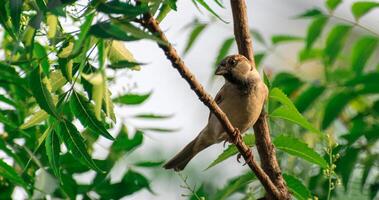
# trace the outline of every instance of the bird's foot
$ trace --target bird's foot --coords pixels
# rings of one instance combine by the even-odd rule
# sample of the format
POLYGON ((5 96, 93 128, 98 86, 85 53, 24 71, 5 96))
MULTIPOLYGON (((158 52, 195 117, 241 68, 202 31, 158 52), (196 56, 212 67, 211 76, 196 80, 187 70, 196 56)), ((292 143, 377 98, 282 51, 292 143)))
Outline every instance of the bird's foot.
MULTIPOLYGON (((253 157, 252 151, 249 149, 246 151, 245 150, 245 154, 247 158, 248 159, 244 161, 246 162, 242 165, 244 166, 248 163, 252 161, 253 157)), ((237 158, 237 160, 240 164, 240 160, 242 156, 242 154, 240 153, 238 153, 237 158)))

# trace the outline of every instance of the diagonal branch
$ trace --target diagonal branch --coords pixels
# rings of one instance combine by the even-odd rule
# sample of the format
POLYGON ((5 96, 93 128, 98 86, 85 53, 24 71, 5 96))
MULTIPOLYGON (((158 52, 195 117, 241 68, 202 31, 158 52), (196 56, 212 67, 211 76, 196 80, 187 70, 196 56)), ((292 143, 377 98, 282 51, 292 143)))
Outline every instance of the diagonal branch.
MULTIPOLYGON (((262 166, 264 170, 278 189, 283 196, 284 199, 290 199, 290 195, 288 191, 287 187, 282 175, 276 156, 275 149, 271 141, 269 127, 267 121, 267 116, 263 108, 263 110, 257 122, 255 123, 254 128, 257 149, 260 156, 262 166)), ((240 55, 241 54, 248 58, 252 63, 253 66, 255 66, 253 49, 252 42, 250 35, 248 23, 247 12, 245 0, 230 0, 231 4, 233 16, 234 28, 234 33, 240 55)), ((270 198, 270 193, 268 197, 270 198)))
POLYGON ((238 130, 239 129, 235 129, 225 114, 218 106, 211 96, 205 91, 203 87, 195 77, 186 66, 183 61, 178 54, 175 49, 169 42, 167 38, 159 26, 157 21, 150 15, 152 14, 146 13, 140 22, 142 26, 146 28, 151 32, 157 35, 160 39, 166 43, 166 45, 158 43, 159 47, 163 50, 166 56, 171 62, 173 67, 177 69, 181 76, 187 81, 191 88, 197 95, 200 99, 220 121, 224 127, 227 133, 234 143, 241 154, 244 158, 250 168, 255 174, 262 184, 267 192, 276 199, 282 199, 281 194, 273 183, 269 177, 255 161, 251 149, 244 143, 238 130))

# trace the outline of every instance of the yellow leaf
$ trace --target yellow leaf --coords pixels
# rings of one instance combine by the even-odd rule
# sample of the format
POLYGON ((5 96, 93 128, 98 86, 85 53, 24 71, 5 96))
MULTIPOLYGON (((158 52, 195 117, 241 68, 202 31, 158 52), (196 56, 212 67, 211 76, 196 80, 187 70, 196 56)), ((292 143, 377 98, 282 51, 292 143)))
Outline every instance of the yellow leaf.
MULTIPOLYGON (((112 64, 122 61, 137 62, 133 55, 125 46, 123 42, 117 41, 112 41, 110 49, 108 56, 109 59, 112 64)), ((140 66, 139 65, 134 67, 135 70, 140 70, 140 66)))
POLYGON ((42 122, 48 118, 48 114, 43 110, 38 110, 40 111, 35 112, 25 123, 20 126, 20 129, 26 129, 34 126, 42 122))
POLYGON ((98 72, 90 74, 82 74, 83 78, 84 78, 93 85, 92 90, 92 98, 95 104, 94 110, 96 118, 99 120, 101 119, 101 111, 102 101, 104 93, 104 78, 102 73, 98 72))
POLYGON ((50 75, 51 91, 54 92, 63 87, 67 82, 65 78, 62 74, 60 70, 55 70, 51 72, 50 75))
POLYGON ((62 49, 61 50, 58 54, 58 57, 61 58, 68 58, 66 57, 70 56, 74 46, 74 43, 70 42, 69 42, 67 46, 62 49))
POLYGON ((48 30, 47 34, 49 39, 54 38, 56 34, 57 29, 58 19, 55 15, 49 14, 47 16, 47 22, 48 30))

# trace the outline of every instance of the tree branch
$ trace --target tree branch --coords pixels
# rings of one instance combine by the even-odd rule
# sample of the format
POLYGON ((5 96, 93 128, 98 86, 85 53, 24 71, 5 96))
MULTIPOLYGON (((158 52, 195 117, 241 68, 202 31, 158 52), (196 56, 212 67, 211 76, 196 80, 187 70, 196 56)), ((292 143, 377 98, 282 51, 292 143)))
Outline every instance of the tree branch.
POLYGON ((166 43, 166 45, 158 43, 159 47, 163 50, 166 56, 171 62, 173 67, 177 69, 181 76, 187 81, 191 88, 197 95, 199 98, 220 121, 227 133, 234 143, 242 156, 243 156, 247 164, 250 168, 255 174, 262 184, 267 192, 276 199, 282 199, 281 194, 269 177, 257 163, 254 159, 253 154, 251 150, 243 141, 238 129, 235 129, 223 111, 219 107, 210 95, 205 91, 203 87, 195 77, 186 66, 176 51, 160 28, 157 21, 151 16, 148 12, 140 22, 142 26, 146 28, 151 32, 157 35, 160 39, 166 43))
MULTIPOLYGON (((267 121, 267 116, 263 108, 262 112, 257 122, 255 123, 254 128, 257 149, 260 156, 262 167, 265 172, 276 186, 282 195, 283 199, 289 199, 291 198, 281 172, 276 156, 275 149, 271 141, 269 127, 267 121)), ((251 61, 253 66, 255 67, 254 56, 252 42, 250 35, 249 27, 248 22, 246 5, 245 0, 230 0, 231 4, 233 16, 235 38, 238 46, 239 53, 243 55, 251 61)), ((268 198, 273 199, 271 198, 269 193, 268 198)))

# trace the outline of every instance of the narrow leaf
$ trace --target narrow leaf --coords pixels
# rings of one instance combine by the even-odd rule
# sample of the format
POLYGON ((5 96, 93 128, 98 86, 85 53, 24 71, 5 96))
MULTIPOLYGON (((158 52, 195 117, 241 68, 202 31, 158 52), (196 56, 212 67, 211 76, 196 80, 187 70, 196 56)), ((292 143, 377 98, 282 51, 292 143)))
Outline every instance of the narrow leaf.
POLYGON ((214 66, 217 66, 221 61, 221 60, 225 58, 230 50, 235 40, 234 41, 234 37, 231 37, 227 39, 223 41, 223 42, 218 52, 218 54, 214 63, 214 66))
POLYGON ((45 84, 43 80, 43 76, 41 72, 41 68, 42 67, 38 66, 30 73, 29 81, 29 85, 36 100, 40 107, 44 110, 49 114, 57 118, 59 118, 58 114, 54 105, 52 97, 45 84))
POLYGON ((201 5, 212 14, 223 22, 225 23, 229 23, 228 22, 222 19, 204 0, 194 0, 201 5))
POLYGON ((217 191, 215 200, 216 199, 219 200, 224 200, 229 199, 228 197, 235 193, 239 191, 243 191, 243 189, 247 187, 248 184, 255 180, 256 180, 256 176, 253 173, 249 172, 248 172, 227 182, 227 183, 225 187, 217 191))
POLYGON ((137 105, 142 103, 150 97, 151 93, 152 92, 145 94, 138 94, 130 93, 122 95, 113 99, 115 103, 117 103, 127 105, 137 105))
POLYGON ((275 138, 273 142, 276 148, 277 148, 285 152, 297 157, 301 158, 310 162, 318 165, 323 168, 327 168, 328 167, 328 163, 324 160, 324 158, 312 149, 307 146, 308 145, 299 140, 293 137, 282 135, 280 135, 275 138))
POLYGON ((337 93, 334 95, 327 101, 324 112, 324 116, 322 122, 322 129, 326 129, 340 114, 346 106, 352 99, 356 97, 357 94, 351 91, 343 91, 339 93, 337 93))
POLYGON ((109 14, 122 14, 126 17, 131 19, 136 17, 136 16, 140 15, 149 11, 147 4, 141 4, 133 5, 129 2, 121 2, 117 0, 113 0, 105 3, 100 3, 100 4, 97 8, 98 11, 109 14))
POLYGON ((324 14, 323 13, 321 10, 314 8, 312 9, 306 10, 306 11, 302 13, 297 15, 297 16, 294 17, 298 19, 301 18, 305 18, 316 17, 324 14))
POLYGON ((333 63, 339 54, 342 49, 343 45, 344 45, 347 38, 348 34, 352 27, 349 25, 337 25, 330 31, 327 37, 326 41, 326 45, 324 51, 324 58, 326 62, 327 65, 333 64, 333 63))
POLYGON ((142 161, 144 162, 139 162, 134 164, 135 166, 140 167, 147 167, 145 168, 153 167, 157 167, 161 166, 164 162, 165 161, 142 161))
POLYGON ((354 45, 352 49, 351 60, 351 64, 352 68, 356 73, 358 75, 362 74, 364 67, 368 60, 375 50, 378 43, 378 37, 367 36, 359 39, 354 45))
POLYGON ((97 167, 97 166, 90 156, 87 151, 86 146, 80 134, 76 128, 73 124, 67 121, 63 121, 59 123, 58 128, 58 132, 60 137, 64 142, 66 145, 68 149, 74 157, 75 158, 84 164, 93 169, 96 171, 101 172, 102 170, 97 167))
POLYGON ((61 176, 60 171, 60 162, 59 158, 60 150, 60 143, 58 137, 54 130, 47 136, 45 144, 46 152, 50 165, 56 177, 57 177, 60 179, 61 176))
POLYGON ((40 110, 32 114, 32 116, 28 119, 27 119, 25 123, 20 126, 20 129, 26 129, 34 126, 44 121, 48 118, 48 114, 43 110, 40 110))
POLYGON ((112 39, 126 41, 134 41, 139 39, 135 37, 128 33, 124 31, 121 27, 109 22, 100 22, 90 27, 89 33, 95 36, 99 38, 108 39, 112 39))
POLYGON ((17 173, 14 168, 13 168, 3 161, 3 159, 0 159, 0 176, 4 177, 6 179, 12 183, 16 185, 19 185, 25 188, 26 188, 27 185, 24 181, 18 173, 17 175, 17 173))
MULTIPOLYGON (((235 155, 238 153, 238 149, 234 146, 236 145, 230 144, 232 145, 229 145, 227 149, 226 149, 204 170, 207 170, 212 167, 220 163, 234 155, 235 155)), ((255 143, 255 139, 254 135, 250 134, 247 134, 243 136, 243 140, 247 146, 252 147, 255 143)))
POLYGON ((274 45, 276 45, 280 43, 286 43, 291 42, 302 41, 303 39, 302 37, 289 35, 275 35, 271 37, 271 40, 274 45))
POLYGON ((77 40, 75 41, 73 50, 72 51, 71 56, 75 57, 75 56, 79 54, 84 44, 84 42, 87 37, 87 35, 89 31, 93 20, 95 15, 95 13, 91 13, 93 14, 88 15, 85 20, 83 24, 81 25, 80 30, 79 36, 77 40))
POLYGON ((9 0, 10 6, 11 13, 10 11, 13 26, 15 31, 18 32, 20 27, 20 21, 22 9, 23 0, 11 0, 10 2, 9 0))
POLYGON ((73 92, 70 101, 70 106, 73 112, 74 113, 75 113, 79 120, 83 125, 84 126, 89 128, 95 132, 103 136, 108 139, 113 140, 115 140, 114 139, 106 129, 102 122, 97 119, 94 113, 94 109, 93 107, 88 101, 85 97, 76 92, 73 92))
POLYGON ((134 116, 135 118, 146 119, 165 119, 170 118, 174 115, 168 115, 154 114, 149 113, 145 114, 139 114, 134 116))
POLYGON ((305 185, 300 180, 293 176, 287 174, 283 174, 283 177, 286 182, 289 189, 292 194, 299 200, 307 200, 312 199, 311 193, 305 185))
POLYGON ((328 20, 329 19, 325 16, 321 15, 322 16, 316 16, 318 17, 314 18, 310 25, 309 25, 306 38, 306 48, 309 49, 313 46, 314 43, 318 38, 321 34, 328 20))
POLYGON ((315 85, 311 85, 305 89, 296 99, 294 102, 295 105, 299 112, 302 113, 306 111, 309 107, 313 105, 313 104, 322 94, 325 90, 325 87, 323 86, 315 85))
POLYGON ((338 5, 343 1, 341 0, 326 0, 326 5, 329 10, 334 11, 338 5))
POLYGON ((352 12, 354 16, 357 21, 363 16, 375 8, 379 7, 379 3, 378 2, 370 1, 361 1, 353 3, 352 8, 352 12))
POLYGON ((193 28, 187 41, 187 43, 184 50, 184 54, 188 53, 188 52, 191 48, 200 35, 205 29, 207 26, 207 24, 201 23, 196 23, 193 28))
POLYGON ((321 134, 322 134, 319 130, 314 127, 310 122, 296 110, 290 109, 290 108, 285 106, 281 106, 273 111, 274 112, 270 113, 270 117, 275 118, 279 118, 287 120, 297 124, 310 131, 314 133, 321 134))
POLYGON ((355 167, 356 163, 357 165, 357 160, 359 155, 360 149, 359 149, 351 147, 347 149, 345 153, 337 162, 336 172, 342 177, 342 182, 345 189, 346 190, 348 189, 348 185, 350 178, 354 171, 355 167))

